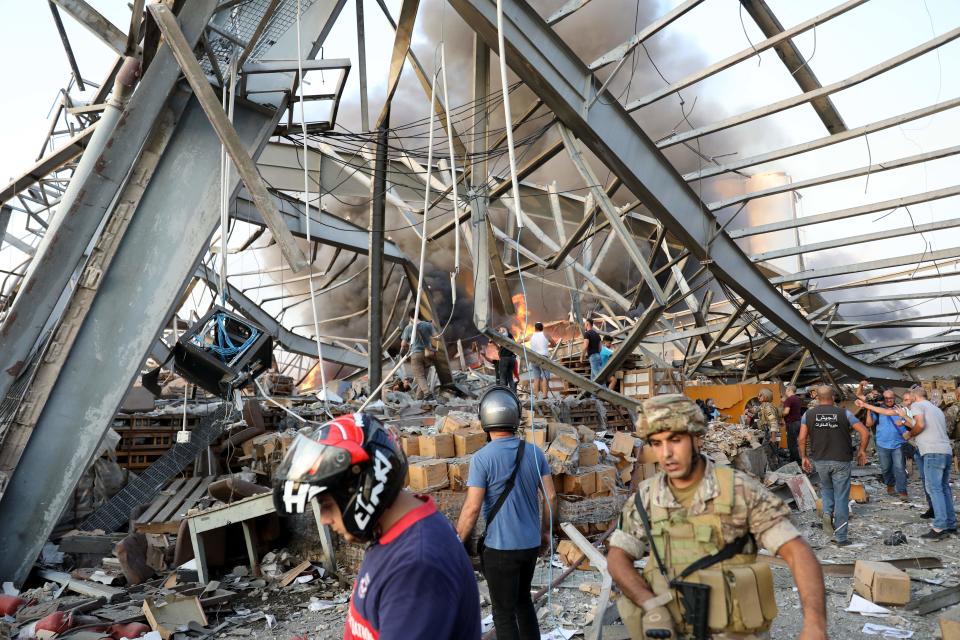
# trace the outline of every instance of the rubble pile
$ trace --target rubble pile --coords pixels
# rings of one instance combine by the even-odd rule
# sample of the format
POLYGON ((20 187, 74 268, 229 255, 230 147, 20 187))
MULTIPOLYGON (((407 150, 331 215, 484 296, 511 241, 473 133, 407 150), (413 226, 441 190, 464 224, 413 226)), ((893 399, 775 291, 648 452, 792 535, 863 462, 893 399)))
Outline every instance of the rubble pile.
POLYGON ((703 438, 703 452, 719 464, 731 464, 744 449, 753 449, 761 446, 760 439, 760 431, 740 424, 715 421, 709 424, 706 433, 703 438))

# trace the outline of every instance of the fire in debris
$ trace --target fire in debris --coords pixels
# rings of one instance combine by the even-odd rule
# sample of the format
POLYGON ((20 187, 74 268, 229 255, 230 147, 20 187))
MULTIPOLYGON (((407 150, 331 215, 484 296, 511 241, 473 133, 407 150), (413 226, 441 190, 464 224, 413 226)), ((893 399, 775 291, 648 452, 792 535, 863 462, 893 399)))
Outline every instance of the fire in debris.
POLYGON ((512 301, 516 312, 511 324, 511 335, 515 337, 518 342, 527 342, 529 338, 534 332, 534 321, 529 318, 525 297, 521 292, 512 296, 512 301), (523 339, 519 340, 522 335, 523 339))
POLYGON ((307 392, 319 389, 322 387, 322 380, 320 372, 320 361, 318 361, 310 370, 304 378, 298 387, 298 390, 302 392, 307 392))

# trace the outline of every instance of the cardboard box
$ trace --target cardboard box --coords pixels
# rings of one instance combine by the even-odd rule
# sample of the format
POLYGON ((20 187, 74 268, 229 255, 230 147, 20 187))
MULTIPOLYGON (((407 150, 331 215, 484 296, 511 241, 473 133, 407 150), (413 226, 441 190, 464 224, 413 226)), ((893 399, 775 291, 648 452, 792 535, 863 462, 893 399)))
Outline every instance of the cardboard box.
POLYGON ((636 443, 635 439, 632 434, 625 432, 616 432, 612 443, 610 446, 611 453, 618 456, 629 457, 633 456, 636 443))
POLYGON ((153 599, 148 597, 143 601, 142 610, 151 628, 158 633, 164 640, 168 640, 176 631, 178 627, 194 622, 205 627, 208 623, 202 606, 196 596, 187 597, 174 595, 170 595, 165 598, 153 599))
POLYGON ((596 467, 595 472, 595 480, 596 492, 612 492, 617 486, 617 470, 611 466, 604 465, 596 467))
POLYGON ((461 421, 449 415, 438 418, 437 427, 438 433, 453 433, 470 427, 469 423, 461 421))
POLYGON ((566 474, 563 476, 562 489, 562 493, 569 495, 590 496, 596 492, 596 472, 592 471, 579 471, 575 474, 566 474))
POLYGON ((582 443, 592 443, 597 438, 595 430, 585 425, 577 425, 576 428, 578 432, 580 439, 582 443))
POLYGON ((469 459, 458 460, 448 461, 448 477, 450 489, 454 491, 462 491, 466 490, 467 483, 469 472, 469 459))
POLYGON ((942 640, 960 640, 960 607, 953 607, 938 617, 942 640))
POLYGON ((453 433, 455 453, 456 457, 463 457, 471 454, 482 448, 486 443, 487 435, 483 432, 478 433, 470 430, 462 430, 453 433))
POLYGON ((887 563, 861 560, 857 560, 855 564, 854 577, 854 588, 857 593, 867 599, 877 604, 889 604, 900 605, 908 603, 911 597, 910 590, 910 578, 906 573, 887 563))
POLYGON ((640 477, 639 480, 645 480, 654 476, 659 471, 657 463, 639 463, 635 466, 640 477))
POLYGON ((864 484, 857 482, 851 482, 850 493, 850 499, 851 499, 858 503, 865 503, 869 502, 869 497, 865 490, 864 484))
POLYGON ((524 437, 527 442, 539 447, 544 450, 547 445, 547 433, 545 429, 540 429, 532 430, 528 428, 524 430, 524 437))
MULTIPOLYGON (((557 546, 556 551, 563 563, 567 566, 573 566, 577 559, 583 557, 583 552, 572 542, 568 540, 561 540, 557 546)), ((582 562, 577 567, 578 570, 593 570, 588 560, 585 557, 582 562)))
POLYGON ((412 456, 420 456, 419 441, 419 436, 404 436, 401 440, 401 446, 404 453, 408 458, 412 456))
POLYGON ((559 435, 564 432, 573 434, 574 438, 579 439, 579 433, 575 426, 564 423, 554 422, 548 422, 547 427, 547 437, 548 441, 555 441, 559 435))
POLYGON ((639 451, 637 458, 642 463, 657 463, 658 459, 657 455, 653 448, 645 445, 639 451))
POLYGON ((568 440, 563 439, 559 439, 552 442, 546 450, 546 454, 553 457, 562 464, 564 464, 571 460, 578 450, 579 446, 577 442, 572 443, 568 440))
POLYGON ((599 464, 599 451, 596 445, 592 442, 579 445, 579 465, 582 467, 591 467, 599 464))
POLYGON ((422 460, 409 465, 409 487, 415 491, 420 491, 433 490, 443 488, 449 485, 448 466, 445 460, 422 460))
POLYGON ((421 456, 427 458, 451 458, 455 456, 454 436, 450 432, 430 435, 421 435, 419 438, 419 448, 421 456))

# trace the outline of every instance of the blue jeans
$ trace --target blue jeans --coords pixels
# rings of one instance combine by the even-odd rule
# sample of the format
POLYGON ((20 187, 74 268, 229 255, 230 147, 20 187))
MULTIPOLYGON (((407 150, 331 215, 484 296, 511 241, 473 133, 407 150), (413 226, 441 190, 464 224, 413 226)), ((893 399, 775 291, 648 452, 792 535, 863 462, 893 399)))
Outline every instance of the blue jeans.
POLYGON ((895 490, 902 495, 907 492, 905 461, 902 450, 898 448, 889 449, 881 446, 876 447, 884 483, 889 487, 895 486, 895 490))
POLYGON ((949 483, 952 465, 952 454, 929 453, 923 456, 925 488, 930 497, 934 514, 933 527, 938 530, 953 529, 957 528, 957 522, 950 485, 949 483))
POLYGON ((848 539, 849 496, 850 492, 852 463, 828 460, 812 462, 820 478, 821 488, 823 513, 833 517, 833 525, 835 532, 835 538, 839 543, 848 539))
POLYGON ((924 492, 927 503, 930 510, 933 510, 933 504, 929 493, 926 488, 923 457, 920 453, 918 448, 914 447, 914 451, 913 458, 914 466, 918 471, 921 483, 924 488, 924 492))
POLYGON ((589 361, 591 370, 591 379, 596 379, 602 369, 602 359, 600 353, 596 353, 588 356, 589 361))

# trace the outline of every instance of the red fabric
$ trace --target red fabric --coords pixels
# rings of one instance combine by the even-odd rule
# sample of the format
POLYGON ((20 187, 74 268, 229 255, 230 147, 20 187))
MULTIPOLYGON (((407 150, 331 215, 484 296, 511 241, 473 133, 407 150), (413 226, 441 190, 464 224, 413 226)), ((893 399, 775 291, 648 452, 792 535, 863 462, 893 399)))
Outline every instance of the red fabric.
POLYGON ((72 627, 72 617, 65 612, 61 611, 57 611, 38 621, 35 627, 36 631, 45 630, 52 631, 56 633, 60 633, 72 627))
POLYGON ((0 595, 0 616, 14 615, 18 609, 27 603, 27 601, 16 596, 4 595, 0 595))
POLYGON ((431 515, 437 511, 435 504, 430 496, 417 496, 424 504, 412 510, 406 514, 399 520, 387 531, 382 534, 379 540, 379 544, 388 544, 401 535, 404 531, 417 522, 431 515))
POLYGON ((366 620, 356 611, 353 601, 353 596, 351 599, 345 626, 344 640, 377 640, 379 637, 379 632, 373 628, 370 622, 366 620))

